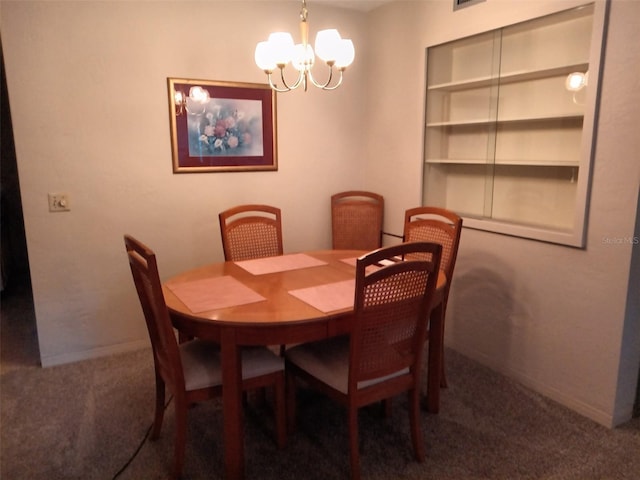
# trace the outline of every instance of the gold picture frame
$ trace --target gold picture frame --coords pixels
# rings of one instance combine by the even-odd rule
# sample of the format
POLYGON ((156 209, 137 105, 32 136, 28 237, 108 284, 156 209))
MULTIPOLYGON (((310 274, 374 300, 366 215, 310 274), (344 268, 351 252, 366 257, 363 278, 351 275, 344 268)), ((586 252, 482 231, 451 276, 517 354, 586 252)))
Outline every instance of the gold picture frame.
POLYGON ((276 171, 277 166, 276 93, 266 84, 168 78, 168 89, 173 173, 225 172, 232 171, 276 171))

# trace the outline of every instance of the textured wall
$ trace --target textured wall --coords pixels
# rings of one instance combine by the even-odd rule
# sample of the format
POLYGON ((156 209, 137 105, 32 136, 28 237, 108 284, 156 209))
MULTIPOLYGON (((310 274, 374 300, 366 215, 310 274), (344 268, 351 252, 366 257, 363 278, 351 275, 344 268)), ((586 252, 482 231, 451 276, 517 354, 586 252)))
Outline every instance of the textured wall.
POLYGON ((282 207, 286 252, 330 246, 329 196, 337 191, 363 187, 365 129, 361 124, 365 91, 360 89, 365 70, 364 13, 317 7, 309 13, 312 33, 333 23, 358 46, 357 58, 343 87, 333 92, 300 91, 278 96, 279 171, 271 172, 172 174, 166 77, 253 82, 267 81, 252 59, 255 44, 277 28, 298 34, 298 7, 290 2, 93 2, 2 2, 2 37, 15 135, 42 363, 48 365, 135 347, 148 340, 124 251, 122 234, 131 233, 149 244, 158 254, 161 273, 165 277, 201 263, 222 259, 217 212, 239 203, 264 202, 282 207), (71 212, 48 213, 47 192, 69 192, 71 212))
MULTIPOLYGON (((464 228, 453 284, 446 327, 446 343, 453 348, 511 376, 607 426, 630 418, 640 360, 640 340, 637 301, 627 308, 628 284, 633 243, 609 242, 605 239, 633 238, 640 171, 637 125, 640 120, 638 76, 632 73, 640 63, 639 51, 627 47, 637 42, 640 2, 613 1, 602 83, 602 102, 596 145, 587 246, 582 250, 464 228)), ((373 116, 373 130, 387 135, 373 135, 369 145, 372 167, 368 169, 371 187, 393 197, 387 217, 387 229, 401 230, 403 210, 420 204, 420 188, 424 89, 424 56, 426 47, 582 4, 576 1, 509 1, 489 0, 453 13, 449 2, 394 2, 375 11, 369 21, 370 33, 377 32, 372 48, 390 62, 371 64, 372 91, 391 91, 382 97, 383 106, 376 112, 392 112, 394 104, 403 105, 392 119, 380 114, 373 116), (403 171, 402 189, 385 180, 385 172, 392 164, 394 171, 403 171), (382 139, 393 138, 393 148, 382 139)), ((636 280, 640 272, 630 273, 636 280)))

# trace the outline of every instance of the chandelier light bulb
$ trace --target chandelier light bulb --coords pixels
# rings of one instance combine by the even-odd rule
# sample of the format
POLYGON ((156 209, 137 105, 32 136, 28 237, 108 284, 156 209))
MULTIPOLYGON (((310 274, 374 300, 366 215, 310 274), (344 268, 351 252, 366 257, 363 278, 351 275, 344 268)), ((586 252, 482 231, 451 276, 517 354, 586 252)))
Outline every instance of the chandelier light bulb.
POLYGON ((271 48, 271 44, 267 41, 261 41, 256 46, 254 58, 257 66, 266 72, 271 73, 276 67, 276 63, 274 54, 271 48))
POLYGON ((268 41, 273 57, 273 59, 278 66, 284 66, 290 62, 293 57, 294 47, 293 39, 290 33, 286 32, 276 32, 271 34, 270 35, 268 41))
POLYGON ((353 63, 355 56, 355 51, 354 46, 352 40, 348 39, 342 39, 339 46, 339 51, 335 63, 336 67, 343 70, 347 67, 353 63))
POLYGON ((335 62, 339 54, 341 38, 340 35, 336 29, 328 29, 326 30, 322 30, 317 33, 315 43, 315 50, 318 57, 327 63, 331 62, 335 62))
POLYGON ((311 46, 307 44, 306 47, 302 44, 297 44, 294 49, 294 53, 292 61, 292 65, 299 71, 303 71, 307 68, 311 68, 315 61, 315 57, 314 52, 311 46))

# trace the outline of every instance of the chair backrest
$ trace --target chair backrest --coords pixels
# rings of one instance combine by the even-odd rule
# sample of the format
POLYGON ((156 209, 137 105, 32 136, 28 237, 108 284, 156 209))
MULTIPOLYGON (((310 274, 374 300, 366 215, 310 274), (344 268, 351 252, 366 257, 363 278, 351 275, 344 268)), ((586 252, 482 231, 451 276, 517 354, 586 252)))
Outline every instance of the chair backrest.
POLYGON ((224 211, 219 214, 220 227, 225 261, 239 261, 257 258, 282 255, 283 251, 281 212, 279 208, 266 205, 249 204, 237 206, 224 211))
POLYGON ((145 319, 152 347, 156 374, 161 375, 165 382, 177 389, 184 390, 184 375, 178 346, 165 301, 158 271, 156 257, 153 251, 136 239, 126 234, 124 239, 133 278, 145 319))
POLYGON ((417 242, 396 245, 379 249, 358 258, 356 268, 355 313, 351 341, 349 380, 349 392, 363 387, 363 383, 395 374, 407 368, 415 387, 419 381, 428 320, 439 271, 442 247, 439 243, 417 242))
POLYGON ((364 191, 347 191, 332 195, 331 200, 332 228, 332 243, 333 249, 347 249, 370 250, 379 248, 382 243, 384 200, 380 194, 364 191))
POLYGON ((447 277, 447 291, 450 286, 456 261, 462 226, 462 218, 453 212, 442 208, 425 206, 406 210, 405 214, 403 238, 405 242, 437 242, 443 246, 441 266, 447 277))

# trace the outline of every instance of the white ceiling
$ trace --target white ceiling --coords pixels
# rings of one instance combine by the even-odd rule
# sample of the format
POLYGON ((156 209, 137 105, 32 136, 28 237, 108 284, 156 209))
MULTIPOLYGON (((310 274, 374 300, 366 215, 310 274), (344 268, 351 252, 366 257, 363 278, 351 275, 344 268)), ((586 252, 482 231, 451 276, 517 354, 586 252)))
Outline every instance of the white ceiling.
POLYGON ((369 11, 383 4, 388 3, 395 0, 308 0, 307 7, 312 9, 313 3, 323 3, 344 8, 346 8, 363 11, 369 11))

